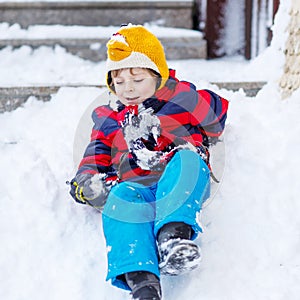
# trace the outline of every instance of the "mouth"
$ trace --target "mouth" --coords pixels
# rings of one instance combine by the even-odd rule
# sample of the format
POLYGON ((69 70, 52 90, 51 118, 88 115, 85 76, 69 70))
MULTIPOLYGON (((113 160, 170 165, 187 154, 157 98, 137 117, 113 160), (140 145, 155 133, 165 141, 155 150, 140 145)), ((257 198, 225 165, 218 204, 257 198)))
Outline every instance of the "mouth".
POLYGON ((139 99, 139 97, 129 97, 131 98, 126 98, 126 100, 128 103, 132 103, 138 101, 139 99))

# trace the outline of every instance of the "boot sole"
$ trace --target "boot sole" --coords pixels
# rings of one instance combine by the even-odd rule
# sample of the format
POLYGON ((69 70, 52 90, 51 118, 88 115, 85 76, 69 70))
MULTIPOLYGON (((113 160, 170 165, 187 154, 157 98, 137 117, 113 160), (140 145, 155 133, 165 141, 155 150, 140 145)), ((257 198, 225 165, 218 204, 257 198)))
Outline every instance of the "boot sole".
POLYGON ((176 244, 171 248, 170 252, 167 256, 164 261, 159 264, 161 274, 164 275, 176 276, 190 271, 196 269, 200 265, 201 259, 201 251, 199 247, 191 241, 187 240, 182 240, 176 244))

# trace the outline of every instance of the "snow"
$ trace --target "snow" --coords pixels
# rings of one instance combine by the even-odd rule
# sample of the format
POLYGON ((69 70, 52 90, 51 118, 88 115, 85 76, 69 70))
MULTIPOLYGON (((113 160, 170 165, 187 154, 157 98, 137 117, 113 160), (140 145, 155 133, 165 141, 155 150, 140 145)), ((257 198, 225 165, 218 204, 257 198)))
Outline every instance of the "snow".
MULTIPOLYGON (((0 85, 4 87, 44 85, 77 85, 81 84, 88 85, 105 85, 105 62, 94 63, 86 61, 67 53, 65 49, 57 45, 54 49, 45 46, 35 49, 28 46, 23 46, 14 50, 10 47, 6 47, 0 51, 0 85)), ((186 61, 178 60, 169 62, 170 67, 175 68, 179 77, 185 80, 193 81, 199 88, 206 87, 208 82, 237 81, 261 81, 276 80, 278 76, 277 70, 283 64, 283 57, 273 58, 276 50, 272 48, 267 48, 260 56, 250 62, 245 61, 243 58, 237 56, 207 61, 191 59, 186 61), (190 70, 195 70, 195 72, 190 72, 190 70)))
POLYGON ((245 25, 244 19, 236 16, 242 16, 245 10, 245 2, 236 0, 230 0, 226 6, 225 5, 224 20, 225 24, 223 29, 224 33, 223 38, 221 36, 220 47, 221 45, 220 53, 224 53, 228 55, 232 55, 240 52, 244 47, 244 39, 245 25))
MULTIPOLYGON (((28 27, 28 29, 22 29, 19 24, 10 25, 7 23, 0 23, 0 40, 13 39, 49 39, 70 38, 74 39, 87 38, 91 38, 98 39, 99 37, 108 39, 121 27, 109 26, 83 26, 75 25, 71 26, 55 25, 33 25, 28 27)), ((158 38, 171 37, 181 36, 190 37, 201 37, 202 35, 199 31, 195 31, 181 28, 176 28, 160 27, 154 24, 145 24, 145 27, 155 34, 158 38)))
MULTIPOLYGON (((213 61, 173 61, 168 64, 178 69, 178 76, 183 79, 191 80, 202 87, 211 88, 231 100, 227 128, 224 136, 225 158, 225 172, 213 200, 202 212, 203 233, 198 241, 202 249, 203 258, 201 268, 181 277, 162 277, 164 299, 249 300, 298 300, 300 292, 300 240, 299 236, 300 220, 300 209, 298 175, 300 164, 300 124, 298 120, 300 89, 288 99, 282 102, 277 86, 277 81, 283 70, 283 47, 286 36, 285 27, 287 23, 288 2, 282 1, 275 23, 272 46, 256 59, 248 63, 239 58, 213 61), (208 81, 262 79, 269 81, 255 98, 246 97, 243 91, 234 92, 218 89, 208 81)), ((1 299, 12 300, 42 299, 105 300, 131 299, 128 293, 112 287, 105 281, 106 271, 106 248, 101 227, 101 218, 98 212, 75 203, 68 194, 69 187, 64 182, 71 179, 76 169, 80 143, 86 138, 91 126, 89 115, 92 107, 108 99, 103 89, 89 87, 71 88, 65 87, 60 89, 50 102, 41 102, 31 97, 23 107, 0 115, 0 179, 1 185, 0 220, 1 236, 0 263, 1 299)), ((8 47, 0 51, 0 86, 52 84, 57 83, 98 83, 103 81, 104 63, 93 63, 82 60, 67 53, 60 46, 53 49, 44 47, 34 50, 28 47, 13 50, 8 47)))

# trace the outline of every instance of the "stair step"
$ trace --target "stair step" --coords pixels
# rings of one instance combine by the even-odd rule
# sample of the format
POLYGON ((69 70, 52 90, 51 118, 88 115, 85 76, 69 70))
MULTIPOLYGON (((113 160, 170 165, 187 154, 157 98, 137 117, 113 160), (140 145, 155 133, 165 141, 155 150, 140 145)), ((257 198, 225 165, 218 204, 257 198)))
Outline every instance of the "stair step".
MULTIPOLYGON (((120 28, 111 26, 107 27, 70 26, 52 25, 39 25, 31 26, 26 30, 17 25, 11 26, 4 24, 0 27, 0 49, 7 46, 11 46, 17 48, 26 45, 36 48, 44 45, 53 47, 56 45, 60 45, 65 48, 69 52, 82 58, 96 62, 101 61, 106 59, 106 44, 111 35, 120 28)), ((203 38, 203 36, 199 31, 166 27, 150 26, 146 26, 151 31, 160 39, 165 49, 167 60, 202 58, 206 58, 207 49, 206 42, 203 38)))
MULTIPOLYGON (((46 46, 55 47, 55 45, 59 45, 65 48, 69 52, 82 58, 96 62, 106 60, 106 44, 108 40, 103 38, 94 39, 6 39, 0 40, 0 49, 9 46, 16 48, 26 45, 30 46, 33 48, 37 48, 41 46, 46 46)), ((200 38, 188 37, 173 37, 169 38, 162 38, 160 39, 165 49, 166 57, 169 60, 206 58, 206 42, 200 38)))
POLYGON ((119 26, 123 23, 128 23, 143 24, 146 22, 159 22, 165 26, 185 28, 192 28, 192 13, 194 2, 193 0, 174 0, 172 1, 162 0, 140 1, 121 0, 117 1, 32 1, 0 2, 0 14, 2 22, 7 22, 11 24, 17 23, 24 27, 36 24, 60 24, 64 25, 111 26, 109 25, 119 26))
MULTIPOLYGON (((93 85, 58 85, 56 86, 22 87, 0 87, 0 113, 11 111, 19 107, 26 102, 26 101, 30 96, 34 96, 39 100, 45 101, 49 101, 52 95, 57 93, 60 88, 67 87, 71 87, 78 88, 82 87, 87 88, 102 88, 106 86, 100 84, 99 86, 93 85)), ((220 88, 225 89, 236 91, 243 89, 245 93, 248 97, 254 97, 259 91, 267 82, 211 82, 220 88)))

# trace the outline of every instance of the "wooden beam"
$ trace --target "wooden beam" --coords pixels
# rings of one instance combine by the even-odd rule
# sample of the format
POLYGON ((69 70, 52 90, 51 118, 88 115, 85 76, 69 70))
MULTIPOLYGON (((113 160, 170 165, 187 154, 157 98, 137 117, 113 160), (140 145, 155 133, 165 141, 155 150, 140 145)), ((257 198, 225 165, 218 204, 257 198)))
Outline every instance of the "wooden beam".
POLYGON ((252 31, 252 23, 253 1, 251 0, 245 0, 246 5, 245 12, 245 51, 244 55, 246 59, 250 60, 252 55, 251 51, 252 43, 251 45, 252 31))
POLYGON ((221 39, 223 35, 225 7, 227 3, 227 0, 208 0, 207 3, 207 15, 206 20, 205 37, 207 41, 208 55, 209 58, 214 58, 223 56, 225 54, 222 50, 221 39))
POLYGON ((273 0, 273 21, 274 19, 276 14, 278 10, 280 2, 280 0, 273 0))

